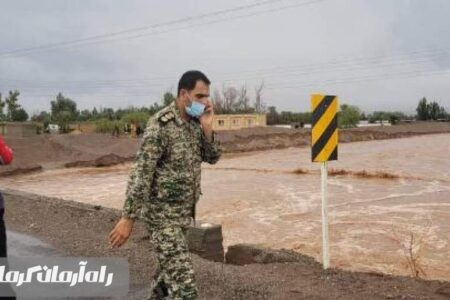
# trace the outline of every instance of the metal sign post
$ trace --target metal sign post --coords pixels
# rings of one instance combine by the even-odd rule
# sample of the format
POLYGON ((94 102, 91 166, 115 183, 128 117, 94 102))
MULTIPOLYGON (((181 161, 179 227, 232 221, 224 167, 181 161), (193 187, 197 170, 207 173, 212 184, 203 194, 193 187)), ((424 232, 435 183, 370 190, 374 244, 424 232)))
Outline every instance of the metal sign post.
POLYGON ((327 162, 323 162, 321 165, 321 183, 322 205, 322 242, 323 248, 323 269, 329 269, 329 244, 328 211, 327 186, 327 162))
POLYGON ((312 162, 321 162, 321 188, 322 210, 322 242, 323 268, 328 269, 330 265, 328 209, 327 180, 328 175, 327 162, 331 160, 337 160, 338 152, 338 140, 337 113, 338 101, 336 96, 314 94, 311 96, 312 118, 311 145, 312 147, 312 162))

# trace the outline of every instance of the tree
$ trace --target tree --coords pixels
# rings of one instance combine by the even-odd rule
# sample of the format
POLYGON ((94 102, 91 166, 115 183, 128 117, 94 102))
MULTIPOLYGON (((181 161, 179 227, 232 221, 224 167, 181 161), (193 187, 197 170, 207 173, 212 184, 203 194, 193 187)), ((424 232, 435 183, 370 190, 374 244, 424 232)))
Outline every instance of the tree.
POLYGON ((7 106, 7 114, 6 119, 9 121, 13 121, 13 115, 16 114, 17 110, 21 108, 20 104, 18 104, 18 97, 20 94, 20 92, 16 90, 14 91, 9 91, 9 95, 6 99, 5 97, 5 102, 7 106))
POLYGON ((0 121, 4 121, 6 118, 6 116, 4 112, 4 108, 6 104, 6 102, 2 100, 2 95, 0 92, 0 121))
POLYGON ((224 101, 219 90, 217 89, 215 89, 213 93, 212 101, 214 108, 215 113, 218 114, 223 114, 225 113, 224 108, 224 101))
POLYGON ((155 114, 157 112, 161 109, 160 105, 156 102, 154 104, 149 107, 148 112, 151 115, 155 114))
POLYGON ((438 114, 438 119, 447 119, 449 117, 444 107, 440 107, 440 110, 438 114))
POLYGON ((427 100, 424 96, 419 102, 417 108, 416 107, 418 121, 419 120, 429 120, 429 107, 427 103, 427 100))
POLYGON ((236 105, 235 103, 238 96, 238 92, 236 88, 232 87, 227 87, 223 86, 222 92, 224 101, 224 113, 233 113, 236 105))
POLYGON ((437 120, 441 111, 441 108, 438 103, 434 101, 435 102, 430 102, 427 106, 428 109, 428 113, 429 119, 433 120, 437 120))
POLYGON ((268 107, 267 120, 267 124, 270 125, 279 124, 279 115, 277 111, 275 106, 270 106, 268 107))
POLYGON ((94 107, 92 111, 92 118, 95 119, 98 117, 98 112, 96 107, 94 107))
POLYGON ((164 106, 168 106, 169 105, 174 101, 176 100, 176 98, 172 93, 168 91, 169 92, 166 92, 163 96, 163 100, 162 98, 163 102, 162 100, 164 106))
POLYGON ((20 108, 13 111, 11 117, 11 121, 16 122, 24 122, 28 120, 29 116, 27 112, 22 108, 20 108))
POLYGON ((76 120, 78 115, 77 107, 76 103, 72 100, 63 96, 62 93, 58 93, 55 101, 51 101, 51 120, 57 122, 60 127, 60 130, 65 133, 68 132, 70 122, 76 120))
POLYGON ((46 129, 50 123, 51 119, 51 115, 47 112, 46 111, 42 111, 37 115, 33 115, 31 119, 34 123, 35 122, 43 123, 43 128, 46 129))
POLYGON ((91 111, 87 109, 81 111, 78 113, 78 117, 77 120, 80 121, 87 121, 91 119, 92 117, 91 111))
POLYGON ((99 114, 100 119, 101 118, 106 118, 110 120, 114 120, 115 118, 115 112, 113 108, 102 108, 99 114))
POLYGON ((338 114, 338 126, 341 128, 347 128, 356 127, 359 122, 361 115, 359 108, 355 106, 344 104, 339 108, 341 108, 340 112, 338 114))
POLYGON ((250 100, 247 94, 247 89, 246 85, 243 85, 239 91, 238 98, 238 102, 236 103, 235 112, 240 113, 252 113, 256 110, 254 108, 250 107, 249 102, 251 101, 250 100))
POLYGON ((368 116, 369 122, 370 123, 377 123, 375 122, 383 123, 383 121, 391 119, 390 118, 390 114, 386 112, 382 111, 376 111, 374 112, 368 116))
POLYGON ((121 120, 125 122, 126 123, 143 124, 147 123, 148 120, 150 116, 149 113, 136 111, 137 112, 131 112, 124 115, 121 120))
POLYGON ((262 102, 261 94, 264 87, 264 81, 262 81, 260 85, 256 88, 255 89, 256 98, 255 101, 255 111, 258 113, 263 113, 265 109, 264 110, 264 105, 262 102))

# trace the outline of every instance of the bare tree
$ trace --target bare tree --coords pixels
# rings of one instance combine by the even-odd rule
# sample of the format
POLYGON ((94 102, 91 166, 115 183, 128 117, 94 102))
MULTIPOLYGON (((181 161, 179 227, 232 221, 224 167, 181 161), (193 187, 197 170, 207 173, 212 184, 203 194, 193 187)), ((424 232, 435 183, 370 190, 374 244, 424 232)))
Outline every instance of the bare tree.
POLYGON ((224 113, 224 101, 220 92, 218 89, 215 89, 213 93, 212 102, 213 102, 214 110, 217 114, 221 114, 224 113))
POLYGON ((431 216, 426 225, 421 232, 414 232, 413 230, 405 228, 403 229, 396 229, 392 226, 393 237, 392 235, 390 239, 397 243, 403 252, 409 269, 411 273, 411 275, 418 278, 423 277, 428 277, 423 267, 423 259, 424 253, 426 246, 427 241, 429 237, 432 225, 431 216))
POLYGON ((255 111, 258 113, 262 113, 264 110, 264 105, 262 102, 261 96, 263 88, 264 88, 264 82, 263 80, 259 86, 255 88, 256 99, 255 100, 255 111))
POLYGON ((248 96, 247 95, 247 89, 246 85, 243 85, 239 91, 238 104, 237 110, 241 112, 247 113, 250 111, 249 102, 250 101, 248 96))
POLYGON ((224 85, 222 90, 224 101, 224 109, 226 113, 230 113, 233 112, 235 105, 236 100, 238 96, 238 92, 236 88, 232 87, 225 87, 225 85, 224 85))

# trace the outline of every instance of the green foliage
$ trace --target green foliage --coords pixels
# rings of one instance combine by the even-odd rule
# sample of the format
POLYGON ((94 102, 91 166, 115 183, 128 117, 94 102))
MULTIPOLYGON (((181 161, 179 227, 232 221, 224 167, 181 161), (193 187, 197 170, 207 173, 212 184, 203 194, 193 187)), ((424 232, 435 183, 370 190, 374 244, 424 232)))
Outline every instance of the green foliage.
POLYGON ((41 111, 38 115, 34 115, 31 117, 31 121, 42 124, 43 129, 40 131, 43 132, 46 127, 50 124, 51 120, 51 116, 48 112, 44 111, 41 111))
POLYGON ((124 125, 124 121, 120 120, 111 120, 107 118, 102 118, 95 121, 96 129, 97 132, 102 133, 112 133, 116 126, 121 130, 122 129, 124 125))
POLYGON ((369 123, 380 123, 384 121, 388 121, 393 125, 397 125, 400 120, 411 119, 403 113, 401 112, 393 112, 377 111, 370 114, 368 116, 369 123))
POLYGON ((359 122, 361 117, 361 113, 359 108, 356 106, 344 104, 340 106, 340 110, 338 113, 338 124, 339 128, 349 128, 356 127, 359 122))
POLYGON ((78 114, 77 121, 82 121, 80 122, 91 120, 93 116, 90 110, 85 109, 85 110, 80 111, 78 114))
POLYGON ((72 100, 63 96, 62 93, 58 93, 55 101, 51 101, 51 120, 57 123, 60 127, 61 132, 66 133, 68 132, 70 122, 75 121, 78 115, 77 107, 76 103, 72 100))
POLYGON ((170 92, 166 92, 163 96, 163 97, 162 101, 164 106, 168 106, 169 105, 174 101, 176 100, 176 97, 170 92))
POLYGON ((20 94, 20 92, 16 90, 14 91, 9 91, 9 93, 8 97, 5 98, 5 102, 7 106, 7 111, 6 120, 9 121, 13 121, 13 115, 15 116, 17 112, 21 107, 19 103, 18 105, 18 97, 20 94))
POLYGON ((268 111, 266 116, 267 124, 270 125, 279 124, 280 122, 280 118, 275 106, 270 106, 269 108, 268 106, 268 111))
POLYGON ((29 116, 27 112, 22 108, 20 108, 13 111, 11 116, 11 120, 15 122, 24 122, 28 120, 29 116))
POLYGON ((280 113, 278 113, 275 106, 272 106, 268 107, 268 112, 266 113, 267 123, 269 125, 273 125, 277 124, 286 125, 299 124, 304 123, 302 124, 310 123, 311 121, 311 113, 309 112, 305 112, 299 113, 284 111, 280 113))
POLYGON ((142 124, 146 124, 150 116, 151 115, 147 112, 141 111, 137 111, 135 112, 131 112, 124 115, 121 119, 124 122, 129 124, 132 123, 142 124))
POLYGON ((427 99, 425 97, 420 100, 416 109, 417 115, 417 119, 420 120, 429 120, 448 119, 449 117, 444 107, 441 107, 438 103, 434 101, 429 103, 427 103, 427 99))
POLYGON ((441 110, 441 108, 437 102, 431 102, 430 104, 429 102, 428 108, 429 116, 431 120, 437 120, 439 116, 439 114, 441 110))
POLYGON ((429 114, 427 100, 425 97, 420 100, 416 109, 417 113, 417 116, 418 120, 429 120, 429 114))
POLYGON ((6 120, 6 116, 4 112, 4 108, 6 104, 6 102, 2 100, 2 95, 0 92, 0 121, 2 121, 6 120))

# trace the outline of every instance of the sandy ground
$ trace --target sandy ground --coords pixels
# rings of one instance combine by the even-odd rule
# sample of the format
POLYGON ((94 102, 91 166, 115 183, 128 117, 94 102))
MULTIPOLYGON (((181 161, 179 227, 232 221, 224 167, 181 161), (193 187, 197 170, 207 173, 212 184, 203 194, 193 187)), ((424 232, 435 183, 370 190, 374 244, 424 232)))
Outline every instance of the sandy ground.
MULTIPOLYGON (((337 269, 331 269, 324 272, 319 264, 306 261, 295 263, 254 264, 243 266, 236 266, 208 261, 192 254, 201 299, 443 299, 448 299, 450 295, 450 282, 428 281, 406 277, 392 276, 375 273, 366 273, 348 272, 337 269)), ((7 212, 6 219, 9 229, 30 234, 37 237, 70 256, 120 256, 128 258, 131 270, 133 290, 145 289, 155 269, 155 259, 147 233, 141 223, 137 225, 131 239, 122 249, 109 249, 105 238, 118 217, 118 211, 103 208, 99 209, 85 204, 18 193, 6 193, 7 212)), ((142 296, 129 299, 143 299, 142 296)))

